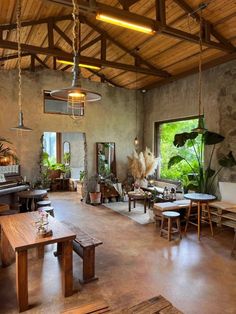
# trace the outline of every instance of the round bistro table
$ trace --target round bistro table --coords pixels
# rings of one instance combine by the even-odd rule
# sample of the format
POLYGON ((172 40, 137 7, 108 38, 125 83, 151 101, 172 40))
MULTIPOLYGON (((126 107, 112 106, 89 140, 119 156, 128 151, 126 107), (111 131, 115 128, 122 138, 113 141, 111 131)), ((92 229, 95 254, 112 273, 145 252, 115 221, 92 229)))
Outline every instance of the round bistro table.
POLYGON ((19 192, 18 195, 20 199, 25 199, 26 201, 26 207, 27 211, 31 211, 35 210, 36 206, 36 202, 40 199, 47 195, 47 190, 43 190, 37 189, 38 190, 33 190, 23 191, 19 192), (31 200, 31 204, 29 206, 29 204, 31 200))
POLYGON ((213 229, 212 225, 211 216, 209 205, 209 202, 215 200, 216 197, 214 195, 199 193, 190 193, 188 194, 184 194, 184 198, 190 200, 190 203, 189 208, 187 214, 186 221, 185 232, 187 232, 188 223, 190 223, 198 227, 198 240, 200 240, 201 230, 201 221, 202 205, 205 205, 207 210, 208 216, 208 221, 210 225, 212 235, 213 237, 213 229), (194 223, 189 221, 189 219, 193 205, 195 202, 197 205, 197 224, 194 223))

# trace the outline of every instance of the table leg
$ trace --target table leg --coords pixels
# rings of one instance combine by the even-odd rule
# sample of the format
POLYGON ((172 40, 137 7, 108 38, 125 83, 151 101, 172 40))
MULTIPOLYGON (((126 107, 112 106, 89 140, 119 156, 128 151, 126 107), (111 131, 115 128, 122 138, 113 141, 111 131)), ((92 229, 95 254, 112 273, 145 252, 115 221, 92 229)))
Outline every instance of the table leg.
POLYGON ((28 280, 27 259, 27 250, 23 250, 25 251, 20 251, 16 252, 16 288, 18 303, 20 313, 21 312, 26 311, 28 308, 28 280))
POLYGON ((1 256, 2 266, 5 267, 10 265, 14 261, 15 255, 15 254, 4 232, 2 228, 1 229, 1 256))
POLYGON ((73 293, 73 269, 72 254, 73 250, 72 246, 72 242, 71 240, 69 241, 62 242, 62 274, 63 284, 64 296, 67 297, 71 296, 73 293))
POLYGON ((187 214, 186 221, 185 230, 185 234, 187 232, 188 222, 189 224, 189 219, 192 207, 192 201, 190 201, 190 203, 187 214))
POLYGON ((168 220, 168 241, 171 241, 171 233, 172 225, 172 221, 169 217, 168 220))
POLYGON ((198 218, 197 216, 198 222, 198 240, 200 240, 201 228, 201 202, 199 201, 197 202, 198 208, 198 218))
POLYGON ((208 201, 206 205, 207 206, 208 218, 210 226, 212 236, 214 236, 212 223, 210 209, 208 201))
POLYGON ((144 202, 144 213, 146 213, 146 211, 147 199, 145 197, 144 202))
POLYGON ((133 202, 134 204, 134 208, 136 208, 136 199, 134 197, 133 202))
POLYGON ((129 213, 131 210, 131 198, 129 196, 129 213))
POLYGON ((236 227, 234 230, 235 233, 233 243, 231 254, 231 255, 233 258, 236 254, 235 250, 236 252, 236 227))

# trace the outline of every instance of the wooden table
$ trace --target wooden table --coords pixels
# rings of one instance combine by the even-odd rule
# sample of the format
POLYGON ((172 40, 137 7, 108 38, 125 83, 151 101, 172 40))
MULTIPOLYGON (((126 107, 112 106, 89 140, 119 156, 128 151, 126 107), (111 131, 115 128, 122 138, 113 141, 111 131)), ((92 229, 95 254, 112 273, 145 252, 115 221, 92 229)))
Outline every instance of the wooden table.
POLYGON ((18 193, 19 198, 24 199, 26 199, 26 207, 27 211, 31 210, 35 210, 36 208, 36 202, 37 200, 42 198, 47 195, 47 190, 42 190, 39 189, 35 190, 31 190, 23 191, 18 193), (30 199, 32 202, 29 207, 29 203, 30 199))
POLYGON ((144 193, 132 191, 130 192, 128 192, 129 204, 129 213, 131 210, 131 202, 133 201, 134 205, 134 209, 136 205, 136 200, 144 200, 144 213, 146 213, 146 208, 148 203, 149 205, 150 195, 148 193, 144 193))
POLYGON ((76 238, 76 234, 69 229, 54 218, 49 215, 49 225, 53 232, 52 236, 42 238, 37 235, 37 231, 33 223, 38 219, 38 212, 31 212, 27 213, 23 213, 9 216, 4 216, 0 218, 1 230, 1 251, 2 265, 7 266, 11 263, 13 250, 16 258, 16 289, 19 308, 20 312, 28 310, 28 274, 27 255, 28 249, 35 248, 41 250, 44 245, 56 243, 61 243, 62 247, 62 273, 64 296, 67 297, 73 295, 73 277, 72 254, 72 241, 76 238))
POLYGON ((189 199, 190 201, 189 210, 188 208, 186 224, 185 228, 185 232, 187 231, 188 223, 190 223, 197 226, 198 228, 198 240, 200 240, 201 230, 201 221, 202 205, 205 205, 207 210, 209 223, 210 225, 212 235, 213 237, 213 229, 212 225, 211 216, 209 205, 209 202, 214 200, 217 198, 213 195, 200 193, 191 193, 187 194, 184 194, 184 198, 189 199), (192 223, 194 222, 189 222, 190 213, 194 203, 196 203, 198 208, 197 215, 197 224, 192 223))

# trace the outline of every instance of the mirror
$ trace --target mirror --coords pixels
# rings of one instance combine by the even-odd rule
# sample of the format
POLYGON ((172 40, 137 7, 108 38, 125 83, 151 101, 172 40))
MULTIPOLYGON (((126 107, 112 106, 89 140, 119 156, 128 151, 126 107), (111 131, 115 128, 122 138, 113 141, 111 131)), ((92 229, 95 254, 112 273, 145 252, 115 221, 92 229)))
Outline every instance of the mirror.
POLYGON ((67 141, 66 140, 63 144, 63 161, 65 164, 66 165, 70 165, 71 153, 70 147, 70 143, 67 141))
POLYGON ((103 177, 105 177, 111 174, 112 173, 115 177, 116 175, 116 167, 115 148, 115 143, 111 142, 104 142, 102 143, 96 143, 96 151, 97 169, 97 173, 103 177))

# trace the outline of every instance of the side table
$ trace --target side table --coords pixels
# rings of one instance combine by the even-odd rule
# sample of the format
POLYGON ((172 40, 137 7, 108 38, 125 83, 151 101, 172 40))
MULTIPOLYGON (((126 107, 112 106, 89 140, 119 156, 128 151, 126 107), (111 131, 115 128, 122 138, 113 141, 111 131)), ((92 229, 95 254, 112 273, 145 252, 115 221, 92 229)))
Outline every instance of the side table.
POLYGON ((150 208, 150 194, 146 193, 131 191, 132 192, 128 192, 129 204, 129 212, 131 212, 131 204, 133 200, 134 205, 134 209, 136 205, 136 200, 143 200, 144 202, 144 213, 146 213, 147 204, 148 204, 150 208))

